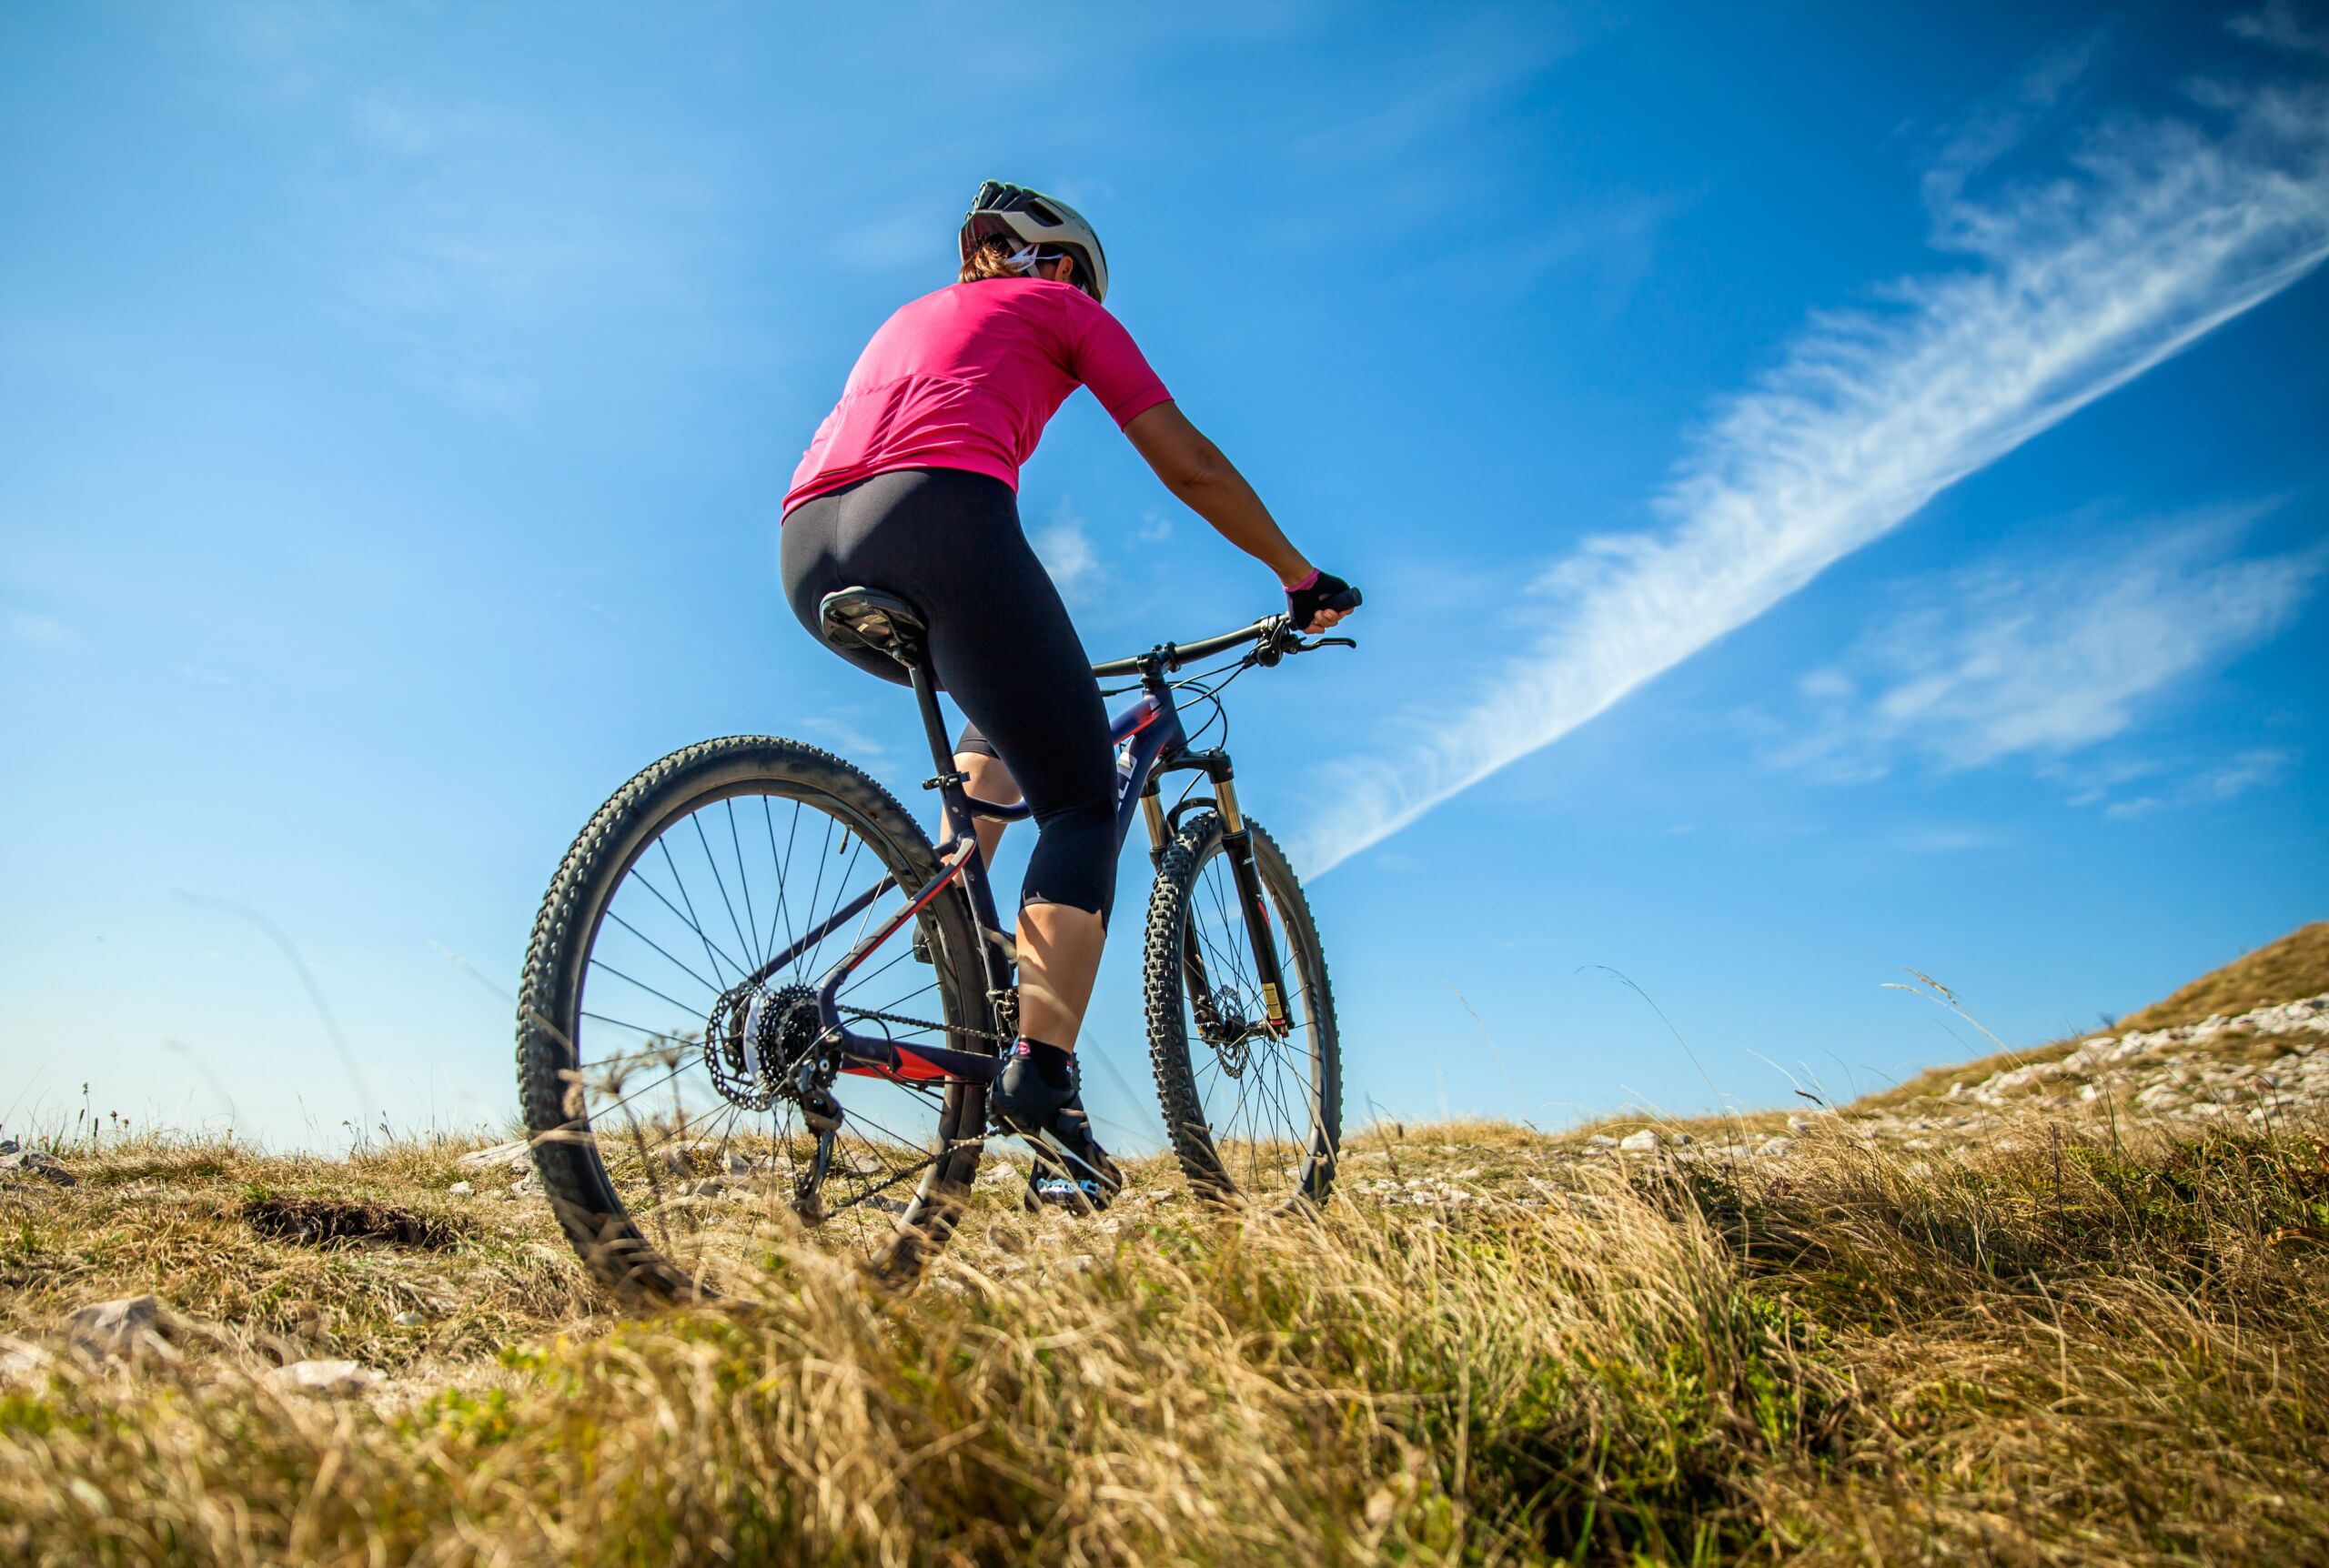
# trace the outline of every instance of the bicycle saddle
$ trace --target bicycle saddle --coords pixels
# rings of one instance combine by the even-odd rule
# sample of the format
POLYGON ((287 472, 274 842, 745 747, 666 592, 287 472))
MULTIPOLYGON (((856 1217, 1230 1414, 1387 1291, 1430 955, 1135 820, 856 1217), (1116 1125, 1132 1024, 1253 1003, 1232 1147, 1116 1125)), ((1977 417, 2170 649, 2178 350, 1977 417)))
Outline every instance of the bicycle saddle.
POLYGON ((820 602, 820 630, 825 640, 842 649, 862 648, 886 655, 903 665, 918 661, 926 638, 926 620, 916 608, 896 595, 871 588, 851 587, 824 596, 820 602))

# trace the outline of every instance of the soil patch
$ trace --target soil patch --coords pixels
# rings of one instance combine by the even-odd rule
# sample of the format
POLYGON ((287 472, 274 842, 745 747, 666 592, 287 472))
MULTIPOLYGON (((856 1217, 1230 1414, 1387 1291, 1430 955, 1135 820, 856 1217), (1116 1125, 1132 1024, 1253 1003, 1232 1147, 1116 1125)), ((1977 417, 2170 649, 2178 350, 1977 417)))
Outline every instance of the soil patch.
POLYGON ((428 1250, 450 1249, 460 1238, 454 1225, 413 1211, 385 1203, 278 1194, 261 1194, 246 1200, 243 1216, 257 1234, 298 1244, 322 1246, 343 1241, 375 1241, 428 1250))

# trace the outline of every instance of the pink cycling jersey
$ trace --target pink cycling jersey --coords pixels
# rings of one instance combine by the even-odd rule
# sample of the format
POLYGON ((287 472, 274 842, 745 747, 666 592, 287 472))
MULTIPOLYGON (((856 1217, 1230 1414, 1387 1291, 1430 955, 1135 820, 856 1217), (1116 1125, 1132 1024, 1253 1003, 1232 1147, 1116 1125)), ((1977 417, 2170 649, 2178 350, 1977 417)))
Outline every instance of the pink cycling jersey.
POLYGON ((907 304, 888 318, 859 357, 838 404, 822 423, 792 477, 783 507, 883 472, 913 467, 960 469, 992 476, 1017 487, 1019 467, 1033 453, 1049 419, 1078 385, 1087 385, 1120 426, 1171 396, 1123 327, 1091 297, 1070 284, 1013 277, 951 286, 907 304))

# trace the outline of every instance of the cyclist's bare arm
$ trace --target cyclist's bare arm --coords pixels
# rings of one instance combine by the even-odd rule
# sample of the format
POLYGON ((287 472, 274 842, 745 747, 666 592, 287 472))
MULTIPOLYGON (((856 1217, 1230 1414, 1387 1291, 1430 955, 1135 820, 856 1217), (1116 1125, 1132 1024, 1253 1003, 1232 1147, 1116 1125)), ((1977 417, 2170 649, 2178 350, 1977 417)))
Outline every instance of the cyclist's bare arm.
MULTIPOLYGON (((1124 426, 1124 433, 1169 489, 1232 543, 1275 570, 1282 585, 1290 588, 1312 575, 1315 567, 1285 536, 1256 493, 1221 450, 1195 427, 1174 402, 1166 401, 1144 411, 1124 426)), ((1332 610, 1321 612, 1319 626, 1333 626, 1342 616, 1332 610)))

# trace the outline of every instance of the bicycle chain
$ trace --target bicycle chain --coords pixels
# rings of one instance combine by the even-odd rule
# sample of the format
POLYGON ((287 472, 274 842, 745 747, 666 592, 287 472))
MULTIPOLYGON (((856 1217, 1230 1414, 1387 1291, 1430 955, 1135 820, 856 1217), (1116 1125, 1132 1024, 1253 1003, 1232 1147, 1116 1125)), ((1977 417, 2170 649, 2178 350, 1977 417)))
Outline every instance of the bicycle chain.
POLYGON ((841 1010, 852 1017, 903 1025, 951 1034, 963 1035, 1000 1044, 1011 1043, 1017 1037, 972 1026, 946 1024, 871 1010, 843 1007, 841 1010))

